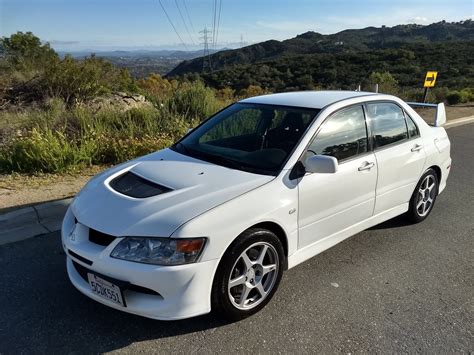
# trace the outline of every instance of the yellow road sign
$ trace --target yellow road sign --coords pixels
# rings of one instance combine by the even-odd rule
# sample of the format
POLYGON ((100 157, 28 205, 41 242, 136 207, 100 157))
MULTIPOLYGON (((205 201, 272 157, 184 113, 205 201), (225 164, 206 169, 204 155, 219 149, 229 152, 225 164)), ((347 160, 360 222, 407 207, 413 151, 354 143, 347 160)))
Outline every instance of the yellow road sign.
POLYGON ((430 88, 435 86, 437 76, 438 72, 436 71, 428 71, 425 78, 424 85, 425 88, 430 88))

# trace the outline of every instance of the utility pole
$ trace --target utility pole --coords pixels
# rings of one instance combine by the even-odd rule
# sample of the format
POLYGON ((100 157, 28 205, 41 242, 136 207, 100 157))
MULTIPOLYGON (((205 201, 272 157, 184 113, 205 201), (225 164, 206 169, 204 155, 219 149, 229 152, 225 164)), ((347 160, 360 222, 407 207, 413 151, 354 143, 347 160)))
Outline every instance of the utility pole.
POLYGON ((210 53, 209 48, 210 34, 212 34, 212 31, 207 29, 207 27, 205 27, 202 31, 198 32, 203 35, 200 37, 201 43, 204 46, 203 51, 203 64, 202 71, 203 73, 207 71, 212 72, 211 56, 210 53))

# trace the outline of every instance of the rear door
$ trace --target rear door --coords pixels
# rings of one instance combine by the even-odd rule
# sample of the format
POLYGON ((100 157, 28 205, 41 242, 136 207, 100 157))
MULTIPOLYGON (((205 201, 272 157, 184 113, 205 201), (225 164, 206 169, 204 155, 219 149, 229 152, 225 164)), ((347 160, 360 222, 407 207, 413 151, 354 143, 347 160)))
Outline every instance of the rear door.
POLYGON ((317 154, 329 155, 338 159, 338 172, 331 174, 305 173, 298 184, 299 208, 298 218, 299 230, 298 249, 319 241, 335 233, 351 226, 372 216, 375 202, 375 191, 377 176, 377 169, 375 157, 370 148, 366 123, 362 104, 340 110, 326 120, 307 149, 306 155, 317 154))
POLYGON ((366 104, 366 108, 374 141, 375 155, 378 167, 378 176, 376 192, 376 201, 374 215, 408 202, 422 173, 426 158, 426 154, 416 124, 407 116, 402 108, 393 102, 375 102, 366 104))

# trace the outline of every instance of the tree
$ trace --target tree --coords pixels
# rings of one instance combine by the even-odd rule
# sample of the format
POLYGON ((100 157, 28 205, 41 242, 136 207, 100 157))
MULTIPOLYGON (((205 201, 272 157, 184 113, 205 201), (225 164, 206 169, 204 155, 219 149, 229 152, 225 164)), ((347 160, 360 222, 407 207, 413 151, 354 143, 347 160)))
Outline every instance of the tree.
POLYGON ((373 88, 377 83, 379 92, 389 94, 397 95, 399 91, 398 81, 388 72, 372 72, 369 77, 369 84, 373 88))
POLYGON ((40 71, 50 64, 59 60, 58 56, 48 43, 44 44, 41 43, 40 39, 30 32, 17 32, 9 37, 5 37, 0 40, 2 49, 8 63, 12 66, 14 70, 26 72, 36 71, 40 71))

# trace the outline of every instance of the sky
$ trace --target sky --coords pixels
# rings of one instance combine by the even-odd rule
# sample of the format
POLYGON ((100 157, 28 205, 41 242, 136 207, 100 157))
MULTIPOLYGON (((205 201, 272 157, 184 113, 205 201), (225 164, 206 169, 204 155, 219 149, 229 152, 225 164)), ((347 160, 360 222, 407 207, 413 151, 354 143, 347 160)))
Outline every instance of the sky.
POLYGON ((333 33, 350 28, 363 28, 369 26, 390 26, 410 23, 427 24, 444 20, 451 22, 472 19, 474 11, 474 0, 284 0, 0 0, 0 37, 7 36, 18 31, 30 31, 60 51, 136 49, 183 49, 193 50, 202 48, 199 31, 206 27, 212 30, 214 15, 214 2, 222 4, 216 44, 216 48, 238 47, 243 40, 245 45, 270 39, 283 40, 308 31, 313 31, 325 34, 333 33), (176 29, 176 33, 160 5, 160 1, 176 29))

